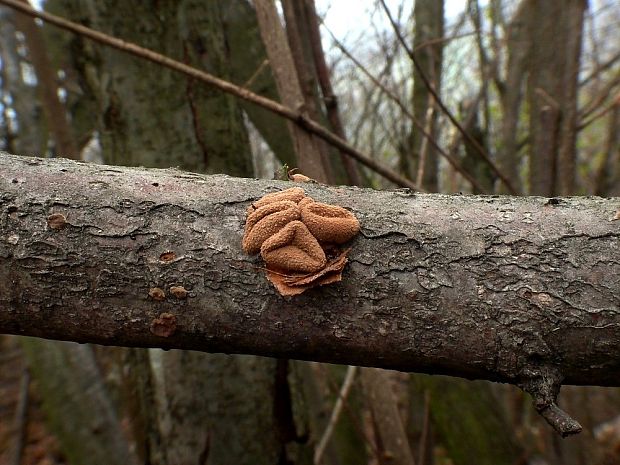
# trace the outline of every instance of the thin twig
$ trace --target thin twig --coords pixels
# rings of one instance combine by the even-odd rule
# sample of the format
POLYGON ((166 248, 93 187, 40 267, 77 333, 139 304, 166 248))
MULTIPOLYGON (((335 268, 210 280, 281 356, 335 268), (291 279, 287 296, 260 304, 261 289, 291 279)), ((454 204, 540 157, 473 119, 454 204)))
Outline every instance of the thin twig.
MULTIPOLYGON (((371 455, 377 456, 378 452, 375 445, 369 436, 369 430, 364 426, 359 423, 365 421, 360 416, 359 410, 352 407, 350 402, 345 402, 343 405, 343 411, 345 411, 351 423, 350 424, 361 439, 362 437, 371 455)), ((339 391, 339 387, 336 383, 333 376, 329 371, 325 369, 325 364, 315 363, 316 369, 322 371, 330 393, 334 393, 339 391)))
MULTIPOLYGON (((314 64, 323 99, 326 114, 332 131, 343 140, 347 140, 343 125, 339 113, 337 96, 335 94, 331 82, 330 73, 326 62, 321 39, 319 26, 319 22, 314 0, 305 0, 305 4, 308 21, 308 27, 310 42, 314 64)), ((351 158, 341 155, 344 167, 350 182, 354 185, 362 186, 363 181, 358 168, 351 158)))
POLYGON ((583 121, 577 126, 577 130, 580 131, 594 122, 604 116, 618 106, 620 106, 620 92, 615 99, 597 113, 593 115, 590 119, 583 121))
POLYGON ((242 87, 248 89, 250 89, 254 82, 267 67, 269 64, 269 60, 265 58, 249 79, 244 83, 242 87))
POLYGON ((439 44, 444 44, 453 40, 457 40, 462 38, 466 38, 476 34, 476 32, 467 32, 469 33, 458 34, 460 35, 447 36, 436 38, 430 39, 419 44, 413 49, 413 52, 416 53, 426 47, 439 44))
POLYGON ((413 52, 407 44, 403 37, 397 24, 391 14, 384 0, 379 0, 393 28, 398 39, 413 63, 416 70, 420 77, 440 108, 452 123, 468 142, 474 147, 481 157, 489 166, 497 176, 505 185, 510 193, 515 195, 518 193, 510 181, 498 168, 478 142, 470 135, 456 119, 440 98, 421 67, 413 52))
POLYGON ((354 366, 349 366, 347 370, 346 375, 331 414, 329 422, 315 450, 314 459, 314 465, 319 465, 333 431, 341 415, 342 409, 351 389, 358 367, 354 366))
POLYGON ((585 78, 579 82, 579 86, 581 87, 585 85, 590 81, 598 76, 602 72, 613 66, 616 62, 620 60, 620 51, 619 51, 606 61, 598 66, 585 78))
POLYGON ((318 123, 297 111, 238 86, 232 83, 153 51, 111 36, 46 12, 36 10, 16 0, 0 0, 0 4, 4 5, 95 41, 181 73, 217 88, 226 93, 258 105, 289 120, 309 132, 319 137, 398 186, 410 188, 414 190, 424 191, 409 180, 360 151, 318 123))
MULTIPOLYGON (((428 150, 428 138, 423 138, 423 139, 420 145, 419 160, 416 179, 416 183, 419 185, 423 184, 424 173, 425 171, 427 154, 428 150)), ((432 125, 434 113, 434 104, 431 98, 429 98, 425 119, 425 130, 430 134, 432 125)))
POLYGON ((444 157, 456 171, 460 173, 465 179, 471 183, 473 187, 483 193, 485 190, 479 183, 476 178, 471 175, 462 167, 458 161, 442 148, 425 128, 424 124, 419 121, 415 116, 402 102, 398 96, 389 89, 363 65, 360 61, 356 59, 325 25, 324 23, 323 26, 330 35, 334 43, 356 66, 365 75, 387 96, 391 99, 410 120, 440 155, 444 157))

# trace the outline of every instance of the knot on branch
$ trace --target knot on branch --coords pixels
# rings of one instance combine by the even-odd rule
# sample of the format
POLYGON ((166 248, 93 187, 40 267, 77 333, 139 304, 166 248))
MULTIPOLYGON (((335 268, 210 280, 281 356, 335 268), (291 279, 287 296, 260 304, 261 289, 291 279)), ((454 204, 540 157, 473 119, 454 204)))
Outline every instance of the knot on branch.
POLYGON ((524 379, 520 384, 521 388, 527 392, 532 396, 534 402, 534 406, 540 415, 563 437, 577 434, 582 431, 582 426, 566 412, 559 408, 556 404, 563 378, 561 372, 556 368, 549 365, 543 365, 538 367, 528 367, 524 369, 522 375, 524 379))
POLYGON ((266 195, 249 207, 242 244, 244 251, 249 254, 260 253, 266 264, 268 278, 282 295, 296 295, 308 288, 341 280, 341 272, 344 267, 348 250, 342 251, 335 247, 350 241, 360 230, 359 222, 353 214, 342 207, 316 202, 311 198, 306 196, 303 189, 296 187, 279 192, 266 195))

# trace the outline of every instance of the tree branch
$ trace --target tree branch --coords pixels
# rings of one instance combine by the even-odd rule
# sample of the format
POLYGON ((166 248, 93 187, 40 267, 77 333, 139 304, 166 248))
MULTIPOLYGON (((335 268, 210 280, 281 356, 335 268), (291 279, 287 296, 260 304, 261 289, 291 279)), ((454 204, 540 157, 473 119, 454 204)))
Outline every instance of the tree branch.
POLYGON ((553 413, 559 383, 618 386, 620 377, 620 223, 617 219, 620 199, 452 196, 303 184, 307 194, 318 200, 353 210, 363 229, 353 242, 342 282, 310 290, 295 298, 282 298, 264 277, 260 260, 242 253, 241 240, 247 207, 266 193, 290 187, 290 183, 200 175, 180 171, 101 166, 60 159, 40 159, 1 154, 0 163, 0 332, 111 345, 191 349, 211 352, 242 353, 396 369, 520 384, 535 396, 538 410, 553 413))

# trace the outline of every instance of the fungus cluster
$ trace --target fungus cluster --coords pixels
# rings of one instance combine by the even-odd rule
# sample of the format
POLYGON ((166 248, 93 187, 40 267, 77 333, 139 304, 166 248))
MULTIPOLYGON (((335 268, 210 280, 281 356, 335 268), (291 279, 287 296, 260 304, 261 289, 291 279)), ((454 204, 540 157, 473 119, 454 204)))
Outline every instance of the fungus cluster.
POLYGON ((252 255, 259 253, 265 262, 268 278, 282 295, 296 295, 311 287, 327 284, 341 280, 341 273, 346 263, 346 250, 342 251, 339 247, 353 238, 359 232, 360 224, 352 213, 341 207, 318 202, 305 195, 305 191, 297 186, 286 190, 266 195, 248 208, 242 246, 245 252, 252 255))

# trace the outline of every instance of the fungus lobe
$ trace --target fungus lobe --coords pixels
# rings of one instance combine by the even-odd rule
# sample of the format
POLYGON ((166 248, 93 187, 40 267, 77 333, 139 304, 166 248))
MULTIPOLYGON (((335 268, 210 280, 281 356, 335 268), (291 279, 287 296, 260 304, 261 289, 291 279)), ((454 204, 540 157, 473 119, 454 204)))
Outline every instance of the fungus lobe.
POLYGON ((349 211, 339 206, 316 202, 311 198, 306 196, 304 190, 296 187, 279 192, 268 194, 251 205, 248 209, 242 245, 245 252, 249 254, 260 253, 266 265, 267 277, 282 295, 297 295, 312 287, 336 282, 342 279, 341 273, 347 261, 346 256, 350 248, 342 251, 337 247, 353 239, 359 231, 360 225, 356 217, 349 211))

